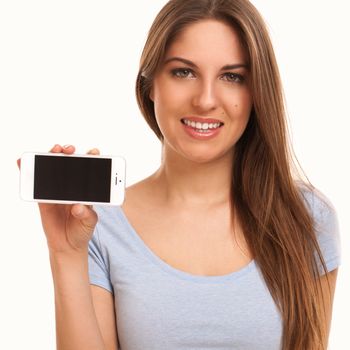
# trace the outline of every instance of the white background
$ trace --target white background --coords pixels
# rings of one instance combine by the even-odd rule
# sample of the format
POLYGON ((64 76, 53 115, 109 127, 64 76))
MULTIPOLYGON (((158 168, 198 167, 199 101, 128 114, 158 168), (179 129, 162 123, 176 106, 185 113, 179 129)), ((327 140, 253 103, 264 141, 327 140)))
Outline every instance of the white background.
MULTIPOLYGON (((144 121, 137 107, 134 91, 134 85, 139 59, 148 29, 157 13, 166 1, 162 0, 96 1, 3 0, 0 4, 0 149, 2 153, 0 191, 1 196, 0 311, 0 349, 55 349, 55 335, 53 288, 45 238, 42 230, 36 205, 20 201, 18 194, 18 173, 16 161, 23 151, 46 151, 56 143, 77 145, 77 153, 85 153, 89 148, 98 147, 103 154, 123 155, 127 160, 127 186, 148 175, 156 169, 160 160, 160 144, 144 121)), ((337 209, 342 237, 343 261, 339 274, 330 339, 330 348, 335 350, 350 349, 348 316, 350 312, 347 294, 349 287, 349 216, 347 212, 349 193, 349 93, 349 56, 348 37, 350 30, 348 19, 349 8, 346 0, 325 1, 315 0, 302 1, 257 0, 253 1, 266 20, 272 37, 283 81, 295 152, 310 181, 329 197, 337 209)))

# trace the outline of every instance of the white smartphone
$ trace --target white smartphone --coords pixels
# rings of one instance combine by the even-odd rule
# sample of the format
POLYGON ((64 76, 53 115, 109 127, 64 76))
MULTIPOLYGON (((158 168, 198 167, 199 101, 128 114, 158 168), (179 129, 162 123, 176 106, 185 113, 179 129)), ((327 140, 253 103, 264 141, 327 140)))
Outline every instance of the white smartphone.
POLYGON ((124 158, 119 156, 81 155, 74 154, 70 155, 66 155, 61 153, 36 153, 26 152, 21 156, 20 179, 20 195, 23 200, 38 202, 68 204, 79 203, 91 205, 119 205, 123 203, 125 192, 125 173, 126 163, 124 158))

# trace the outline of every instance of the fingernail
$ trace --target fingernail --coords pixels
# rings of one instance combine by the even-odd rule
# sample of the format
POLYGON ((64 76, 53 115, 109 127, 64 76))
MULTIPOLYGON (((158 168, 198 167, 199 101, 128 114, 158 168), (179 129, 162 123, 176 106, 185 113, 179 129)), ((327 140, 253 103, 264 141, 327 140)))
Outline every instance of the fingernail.
POLYGON ((82 215, 82 214, 84 210, 83 206, 81 205, 77 205, 77 207, 75 209, 75 214, 78 216, 82 215))
POLYGON ((68 144, 69 145, 64 145, 63 148, 66 149, 72 146, 68 144))

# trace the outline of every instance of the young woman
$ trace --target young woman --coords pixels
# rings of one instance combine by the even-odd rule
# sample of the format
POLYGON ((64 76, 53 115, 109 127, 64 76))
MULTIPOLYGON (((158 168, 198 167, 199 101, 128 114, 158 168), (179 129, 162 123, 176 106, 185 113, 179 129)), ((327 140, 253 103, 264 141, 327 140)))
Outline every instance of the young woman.
MULTIPOLYGON (((55 292, 58 350, 77 349, 168 350, 211 349, 278 350, 301 350, 326 349, 331 319, 333 297, 340 258, 336 215, 330 203, 310 185, 303 183, 295 172, 287 144, 283 94, 274 52, 263 20, 251 3, 245 0, 172 0, 165 5, 153 23, 142 55, 136 88, 137 98, 143 116, 162 143, 162 161, 158 170, 146 179, 127 188, 125 201, 121 207, 89 207, 78 205, 69 206, 40 204, 41 217, 48 242, 55 292)), ((55 146, 51 152, 74 153, 74 146, 55 146)))

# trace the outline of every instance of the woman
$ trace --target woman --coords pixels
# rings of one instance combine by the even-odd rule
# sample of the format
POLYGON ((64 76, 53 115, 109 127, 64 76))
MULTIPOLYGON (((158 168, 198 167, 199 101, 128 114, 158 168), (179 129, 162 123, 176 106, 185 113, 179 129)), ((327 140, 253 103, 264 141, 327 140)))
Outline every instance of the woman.
MULTIPOLYGON (((162 143, 162 161, 158 170, 146 179, 126 189, 126 200, 121 207, 91 208, 79 205, 70 206, 40 205, 43 226, 48 242, 55 292, 58 349, 116 349, 118 345, 122 350, 151 349, 285 349, 326 349, 339 259, 339 248, 336 215, 330 204, 309 185, 304 184, 298 179, 288 150, 282 89, 276 61, 266 27, 257 10, 246 0, 172 0, 165 5, 153 23, 142 55, 136 88, 137 98, 143 116, 162 143)), ((55 146, 51 152, 74 153, 74 146, 55 146)), ((98 154, 96 148, 88 153, 98 154)))

